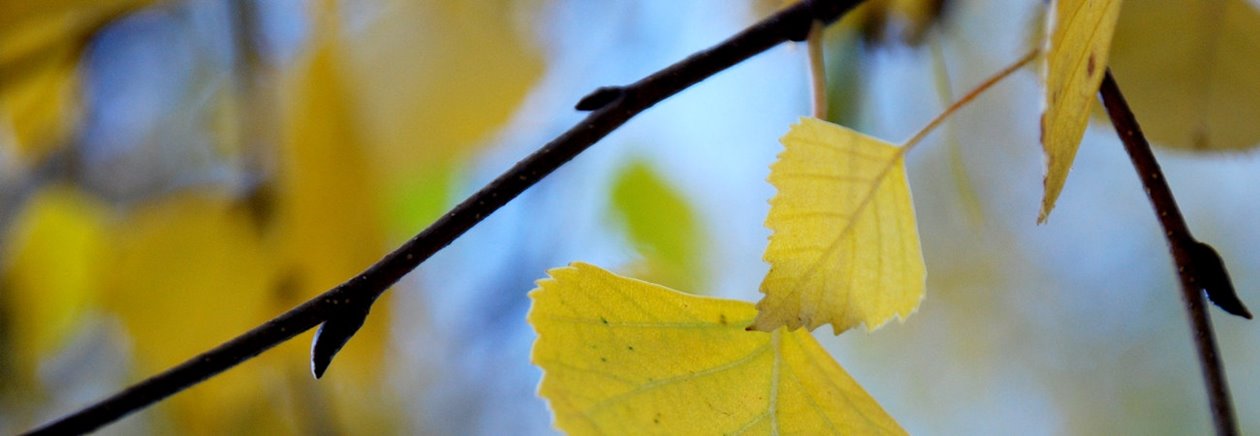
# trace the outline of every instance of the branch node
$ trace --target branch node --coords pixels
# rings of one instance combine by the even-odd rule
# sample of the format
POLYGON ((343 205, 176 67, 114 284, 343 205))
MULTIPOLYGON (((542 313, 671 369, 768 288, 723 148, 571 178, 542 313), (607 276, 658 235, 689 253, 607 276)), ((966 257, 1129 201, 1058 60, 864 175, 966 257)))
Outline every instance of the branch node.
POLYGON ((1214 250, 1196 240, 1192 235, 1182 215, 1150 146, 1111 72, 1108 68, 1100 85, 1099 92, 1105 108, 1136 170, 1165 233, 1181 284, 1184 307, 1190 324, 1217 434, 1221 436, 1231 436, 1239 434, 1236 417, 1224 369, 1217 346, 1208 311, 1203 302, 1203 291, 1207 286, 1221 291, 1221 278, 1228 283, 1223 264, 1214 250), (1211 260, 1204 257, 1214 257, 1221 274, 1216 278, 1204 274, 1213 274, 1211 260))
POLYGON ((1222 258, 1213 247, 1200 241, 1194 241, 1190 248, 1191 259, 1197 284, 1202 287, 1210 301, 1226 312, 1247 319, 1252 319, 1252 315, 1236 292, 1222 258))
MULTIPOLYGON (((333 358, 357 332, 363 325, 369 313, 373 302, 362 303, 351 300, 341 302, 350 307, 340 307, 320 327, 314 337, 311 350, 311 365, 312 375, 317 379, 321 378, 331 363, 333 358)), ((337 300, 332 300, 331 304, 338 304, 337 300)))
POLYGON ((581 98, 574 108, 579 111, 592 111, 600 109, 617 100, 623 97, 625 93, 625 88, 620 86, 607 86, 601 87, 581 98))

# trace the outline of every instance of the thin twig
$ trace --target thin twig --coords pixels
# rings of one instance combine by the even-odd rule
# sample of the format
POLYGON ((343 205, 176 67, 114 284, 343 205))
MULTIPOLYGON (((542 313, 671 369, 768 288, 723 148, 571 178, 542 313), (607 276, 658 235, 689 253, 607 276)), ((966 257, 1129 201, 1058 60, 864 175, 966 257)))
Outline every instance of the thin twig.
POLYGON ((1109 116, 1128 153, 1163 228, 1180 278, 1184 307, 1190 322, 1217 435, 1238 435, 1238 429, 1225 371, 1222 365, 1202 292, 1202 268, 1196 268, 1195 251, 1199 243, 1192 235, 1182 215, 1149 144, 1109 69, 1107 69, 1100 88, 1100 94, 1109 116))
POLYGON ((450 211, 426 229, 352 279, 219 346, 90 406, 32 431, 36 434, 84 433, 96 429, 216 375, 340 314, 342 307, 358 308, 373 301, 406 274, 496 210, 639 113, 690 86, 785 41, 804 41, 814 22, 831 23, 858 4, 862 0, 808 0, 789 7, 759 22, 717 45, 699 52, 628 86, 601 89, 607 101, 586 104, 583 108, 594 111, 579 123, 521 161, 450 211))

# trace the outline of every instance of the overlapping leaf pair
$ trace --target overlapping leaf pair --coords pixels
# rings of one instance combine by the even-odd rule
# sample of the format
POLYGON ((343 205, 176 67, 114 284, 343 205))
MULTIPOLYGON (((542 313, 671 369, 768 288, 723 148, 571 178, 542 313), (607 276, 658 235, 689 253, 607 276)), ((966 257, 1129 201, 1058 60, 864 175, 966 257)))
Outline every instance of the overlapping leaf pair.
POLYGON ((924 293, 924 268, 903 160, 904 149, 821 120, 804 117, 782 140, 785 147, 769 178, 779 190, 766 223, 774 232, 764 258, 773 266, 761 286, 766 298, 755 308, 746 302, 691 296, 579 263, 553 270, 534 292, 530 321, 540 334, 532 359, 546 371, 540 392, 552 401, 558 426, 572 433, 589 434, 633 428, 655 433, 818 433, 899 434, 905 431, 825 352, 807 331, 829 322, 837 334, 861 323, 874 329, 894 317, 905 317, 916 308, 924 293))

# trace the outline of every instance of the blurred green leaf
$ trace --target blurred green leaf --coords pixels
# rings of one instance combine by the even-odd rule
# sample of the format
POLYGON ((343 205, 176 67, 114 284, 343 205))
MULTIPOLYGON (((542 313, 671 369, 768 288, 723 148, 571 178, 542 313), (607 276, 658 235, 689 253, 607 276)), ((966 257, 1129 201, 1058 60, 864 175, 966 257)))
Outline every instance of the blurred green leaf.
POLYGON ((701 244, 704 238, 695 213, 686 199, 646 162, 642 160, 632 160, 617 173, 612 187, 611 202, 613 214, 624 223, 627 236, 644 257, 640 275, 651 281, 683 289, 700 289, 703 279, 701 244))
POLYGON ((405 240, 437 219, 449 208, 455 199, 452 188, 459 175, 457 161, 433 164, 388 185, 390 233, 392 239, 405 240))

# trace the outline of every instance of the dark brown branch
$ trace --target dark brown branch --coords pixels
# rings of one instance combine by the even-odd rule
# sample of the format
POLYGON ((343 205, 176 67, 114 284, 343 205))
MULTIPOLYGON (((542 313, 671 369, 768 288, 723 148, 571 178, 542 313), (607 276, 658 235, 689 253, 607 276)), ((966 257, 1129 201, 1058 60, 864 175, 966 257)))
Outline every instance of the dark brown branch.
POLYGON ((1197 247, 1203 245, 1192 236, 1149 145, 1109 69, 1105 74, 1100 90, 1102 101, 1135 167, 1164 230, 1181 283, 1183 303, 1190 322, 1217 434, 1222 435, 1238 435, 1237 424, 1225 372, 1221 362, 1212 327, 1202 293, 1204 275, 1214 273, 1201 265, 1205 262, 1196 260, 1197 247))
POLYGON ((831 23, 858 4, 861 0, 808 0, 780 11, 713 47, 696 53, 666 68, 623 88, 616 98, 606 102, 576 125, 521 161, 450 211, 433 224, 360 274, 331 290, 213 349, 88 407, 34 430, 33 434, 82 433, 96 429, 218 374, 340 314, 343 307, 359 308, 368 305, 406 274, 496 210, 642 111, 692 85, 785 41, 805 39, 813 22, 831 23))

